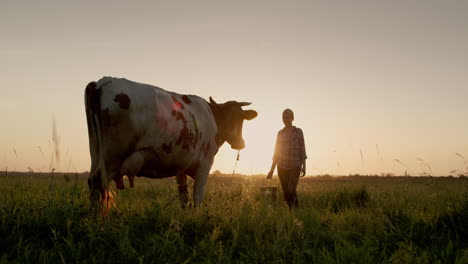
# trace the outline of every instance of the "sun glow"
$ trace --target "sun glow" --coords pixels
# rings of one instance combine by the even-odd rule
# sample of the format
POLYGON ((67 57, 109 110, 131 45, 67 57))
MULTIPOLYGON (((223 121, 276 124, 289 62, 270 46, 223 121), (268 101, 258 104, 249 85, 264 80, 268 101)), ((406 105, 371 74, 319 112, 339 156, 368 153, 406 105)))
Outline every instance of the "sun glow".
POLYGON ((276 134, 279 128, 277 124, 266 118, 257 118, 250 121, 245 121, 243 128, 243 137, 245 141, 245 148, 240 151, 239 159, 236 164, 237 152, 228 143, 224 143, 215 157, 215 160, 212 168, 212 172, 218 170, 224 173, 230 173, 234 172, 248 175, 257 174, 266 174, 271 166, 271 161, 273 154, 274 146, 276 138, 276 134))

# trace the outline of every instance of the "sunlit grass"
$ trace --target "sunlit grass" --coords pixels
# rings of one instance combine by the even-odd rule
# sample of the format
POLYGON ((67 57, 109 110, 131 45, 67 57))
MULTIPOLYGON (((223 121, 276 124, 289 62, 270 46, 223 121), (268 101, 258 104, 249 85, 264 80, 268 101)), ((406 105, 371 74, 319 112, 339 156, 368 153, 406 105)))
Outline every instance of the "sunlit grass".
POLYGON ((16 262, 53 263, 61 262, 114 263, 196 263, 205 262, 228 263, 232 262, 263 263, 466 263, 468 256, 468 182, 466 178, 344 177, 338 178, 326 177, 302 178, 298 190, 301 208, 291 212, 279 196, 276 202, 262 196, 259 186, 279 186, 278 178, 268 181, 262 178, 239 176, 210 178, 206 188, 204 204, 200 209, 181 209, 177 196, 177 189, 173 179, 153 180, 138 178, 134 189, 119 191, 116 201, 121 214, 114 210, 106 217, 94 217, 89 213, 88 192, 85 175, 64 174, 10 174, 0 176, 0 263, 16 262))

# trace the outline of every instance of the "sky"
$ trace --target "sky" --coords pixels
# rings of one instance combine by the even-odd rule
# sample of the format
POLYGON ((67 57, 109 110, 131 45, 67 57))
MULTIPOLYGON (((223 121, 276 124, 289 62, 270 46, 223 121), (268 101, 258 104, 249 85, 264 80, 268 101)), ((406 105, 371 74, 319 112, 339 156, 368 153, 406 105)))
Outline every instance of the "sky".
POLYGON ((336 175, 393 173, 418 175, 425 172, 435 175, 448 175, 451 170, 464 170, 468 149, 468 28, 468 1, 399 0, 393 1, 138 1, 44 1, 1 0, 0 17, 0 99, 0 167, 19 171, 47 171, 54 167, 57 171, 88 171, 90 167, 87 128, 83 97, 86 84, 105 76, 120 77, 161 87, 167 90, 185 94, 195 94, 207 99, 211 96, 218 102, 233 100, 253 102, 247 109, 255 109, 259 114, 256 119, 244 123, 245 149, 240 152, 240 160, 236 163, 237 152, 227 144, 223 145, 217 155, 212 169, 227 173, 266 174, 271 164, 276 134, 282 128, 281 113, 287 107, 295 112, 294 124, 305 132, 308 174, 332 174, 336 175), (53 157, 54 149, 60 149, 59 159, 53 157), (59 147, 54 148, 53 127, 59 147))

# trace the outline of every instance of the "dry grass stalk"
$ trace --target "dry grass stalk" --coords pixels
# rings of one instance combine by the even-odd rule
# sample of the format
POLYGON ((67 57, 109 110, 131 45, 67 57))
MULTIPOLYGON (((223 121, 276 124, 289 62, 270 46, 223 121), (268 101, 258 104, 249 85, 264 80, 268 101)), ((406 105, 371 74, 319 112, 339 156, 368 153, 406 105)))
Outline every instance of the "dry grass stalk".
MULTIPOLYGON (((411 174, 414 174, 414 172, 405 164, 398 159, 394 159, 394 163, 395 162, 401 165, 405 168, 411 172, 411 174)), ((406 172, 405 173, 406 175, 406 172)))

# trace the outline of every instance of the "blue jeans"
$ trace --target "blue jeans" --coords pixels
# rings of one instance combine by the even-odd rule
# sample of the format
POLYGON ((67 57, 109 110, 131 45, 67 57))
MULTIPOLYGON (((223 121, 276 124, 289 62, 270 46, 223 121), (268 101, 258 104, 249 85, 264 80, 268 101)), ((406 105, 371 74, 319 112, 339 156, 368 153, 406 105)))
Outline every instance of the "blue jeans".
POLYGON ((284 169, 279 167, 277 168, 283 192, 284 198, 290 208, 297 208, 298 206, 298 199, 296 190, 297 186, 300 176, 301 169, 300 167, 289 169, 284 169))

